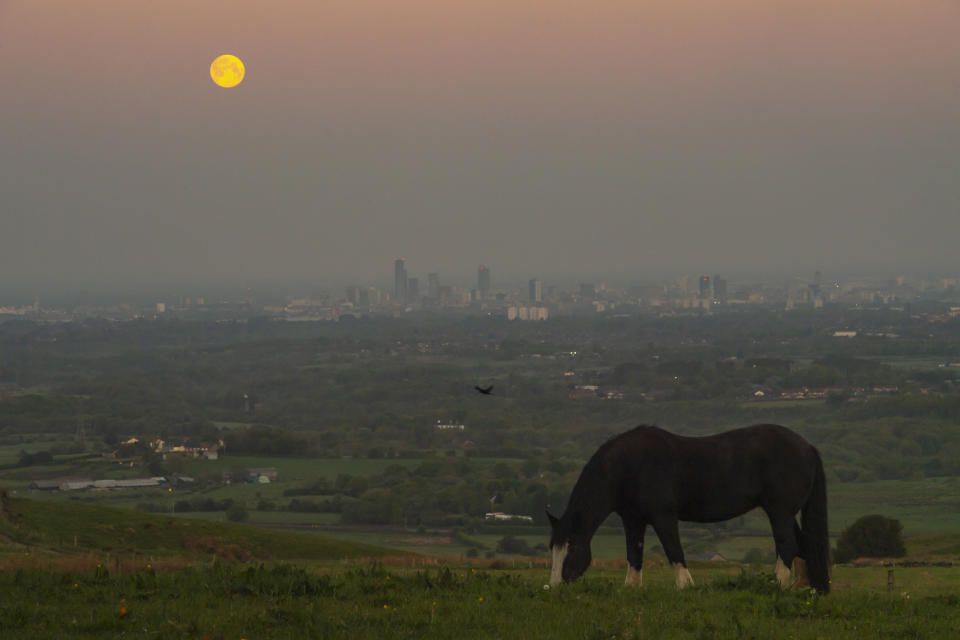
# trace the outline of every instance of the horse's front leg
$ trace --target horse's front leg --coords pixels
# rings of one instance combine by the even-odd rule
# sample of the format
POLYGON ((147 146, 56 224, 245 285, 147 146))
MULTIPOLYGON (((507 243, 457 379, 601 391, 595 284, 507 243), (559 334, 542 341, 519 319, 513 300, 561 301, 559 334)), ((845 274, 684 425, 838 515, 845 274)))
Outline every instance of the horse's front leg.
POLYGON ((676 586, 680 589, 694 585, 694 581, 686 566, 682 547, 680 541, 677 517, 670 515, 663 515, 654 520, 653 525, 662 545, 668 560, 674 569, 676 586))
POLYGON ((628 566, 624 585, 633 586, 642 586, 642 570, 644 537, 647 524, 642 519, 634 517, 625 517, 621 515, 624 525, 626 541, 628 566))

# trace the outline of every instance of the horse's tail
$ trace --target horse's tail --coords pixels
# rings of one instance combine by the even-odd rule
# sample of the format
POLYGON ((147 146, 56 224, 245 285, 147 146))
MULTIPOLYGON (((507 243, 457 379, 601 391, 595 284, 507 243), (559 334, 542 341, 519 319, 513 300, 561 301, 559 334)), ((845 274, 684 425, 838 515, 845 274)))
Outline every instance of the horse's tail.
POLYGON ((816 466, 813 486, 801 512, 802 532, 800 538, 801 555, 806 560, 807 570, 811 586, 821 593, 828 593, 830 589, 829 569, 830 555, 827 512, 826 481, 822 461, 818 453, 814 451, 816 458, 816 466))

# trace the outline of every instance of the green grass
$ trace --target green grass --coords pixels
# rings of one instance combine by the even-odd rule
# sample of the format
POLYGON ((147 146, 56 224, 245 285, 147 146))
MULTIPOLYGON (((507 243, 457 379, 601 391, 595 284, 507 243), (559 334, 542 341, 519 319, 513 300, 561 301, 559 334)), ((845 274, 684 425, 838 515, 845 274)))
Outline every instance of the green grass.
POLYGON ((547 570, 492 571, 453 566, 427 570, 393 569, 377 565, 362 569, 308 569, 289 566, 211 566, 167 572, 145 569, 117 575, 102 565, 91 571, 65 572, 24 569, 0 573, 0 625, 5 639, 134 637, 139 638, 516 638, 530 639, 733 638, 949 638, 960 634, 960 603, 957 576, 942 577, 951 587, 924 586, 928 579, 918 571, 903 570, 898 577, 904 585, 888 594, 885 578, 876 585, 874 572, 850 569, 836 572, 834 594, 819 597, 808 590, 780 591, 769 574, 742 573, 736 567, 710 572, 693 570, 699 586, 679 592, 672 587, 672 572, 667 568, 645 571, 645 586, 639 589, 621 586, 622 577, 598 573, 573 584, 544 590, 547 570))
POLYGON ((41 451, 47 450, 59 443, 57 440, 49 439, 38 436, 30 440, 22 443, 0 445, 0 467, 14 465, 20 460, 21 452, 34 453, 41 451))
POLYGON ((215 460, 193 460, 185 463, 183 472, 189 475, 200 475, 217 474, 234 469, 273 467, 277 469, 279 481, 283 482, 312 480, 319 477, 325 477, 331 481, 341 474, 369 476, 379 474, 391 466, 398 465, 411 469, 419 465, 423 461, 418 459, 383 459, 349 458, 325 459, 309 458, 238 456, 228 455, 215 460))
POLYGON ((949 364, 960 360, 957 356, 945 355, 940 356, 868 356, 864 359, 874 360, 898 369, 902 369, 914 371, 923 370, 943 370, 942 364, 949 364))
POLYGON ((905 540, 907 551, 909 556, 923 557, 960 557, 960 536, 955 534, 951 535, 925 536, 913 538, 908 538, 905 540))
POLYGON ((217 556, 235 559, 298 559, 331 560, 361 557, 375 557, 399 553, 392 550, 313 534, 272 530, 239 524, 189 519, 88 505, 61 502, 28 500, 3 497, 3 515, 0 519, 0 552, 11 554, 27 552, 55 554, 106 553, 135 556, 162 555, 197 557, 217 556))
POLYGON ((755 401, 740 403, 740 409, 761 410, 767 409, 771 410, 804 407, 802 408, 817 407, 825 405, 825 399, 810 398, 812 399, 783 399, 755 401))
MULTIPOLYGON (((327 526, 338 524, 340 519, 339 514, 327 513, 306 513, 275 511, 248 511, 247 523, 266 526, 273 525, 283 526, 290 525, 306 526, 319 525, 327 526)), ((225 512, 220 511, 216 512, 189 512, 175 514, 181 518, 221 521, 225 521, 225 512)))
MULTIPOLYGON (((768 567, 746 569, 731 563, 689 563, 698 586, 678 593, 673 586, 673 572, 657 554, 649 554, 642 590, 622 586, 624 569, 603 559, 623 559, 623 540, 620 534, 602 533, 594 538, 595 565, 576 583, 544 590, 550 571, 546 562, 512 557, 469 564, 462 560, 440 562, 420 555, 400 561, 399 544, 434 553, 432 546, 408 541, 424 534, 397 532, 355 534, 348 540, 62 502, 3 498, 0 517, 0 627, 3 639, 136 637, 141 638, 552 638, 946 638, 960 634, 960 575, 953 566, 895 566, 893 589, 888 589, 889 567, 833 567, 832 595, 822 597, 807 590, 780 591, 768 567), (374 557, 395 558, 406 566, 369 565, 374 557), (70 563, 82 552, 89 561, 70 563), (254 564, 232 562, 246 557, 254 564), (181 562, 164 564, 163 557, 181 562)), ((956 554, 960 547, 958 536, 934 536, 909 542, 914 554, 956 554)), ((493 549, 499 534, 473 535, 493 549)), ((545 541, 541 535, 522 536, 532 545, 545 541)))
POLYGON ((904 527, 903 534, 909 537, 920 536, 943 535, 960 531, 960 478, 936 478, 921 480, 895 480, 864 483, 832 483, 828 488, 828 500, 830 508, 830 532, 838 533, 864 515, 879 514, 900 520, 904 527))
MULTIPOLYGON (((6 470, 0 477, 0 488, 44 502, 88 503, 130 509, 142 503, 173 507, 175 501, 201 497, 219 500, 229 498, 248 508, 251 524, 277 523, 282 524, 333 525, 339 521, 336 514, 293 513, 280 511, 260 512, 254 510, 260 500, 270 501, 280 508, 291 500, 282 494, 286 489, 302 486, 322 475, 332 480, 340 473, 376 473, 393 464, 402 464, 408 468, 420 464, 420 460, 318 459, 286 458, 226 457, 216 461, 191 461, 189 472, 195 469, 217 476, 230 468, 275 466, 279 473, 278 482, 267 484, 237 483, 198 489, 186 484, 169 493, 166 488, 96 492, 24 493, 26 477, 54 473, 98 477, 145 476, 144 469, 101 459, 75 460, 69 465, 6 470), (10 474, 23 479, 10 480, 10 474)), ((834 539, 860 516, 876 513, 901 520, 910 546, 915 538, 949 535, 960 530, 960 478, 933 478, 929 479, 845 483, 833 482, 828 485, 831 533, 834 539)), ((762 512, 753 511, 721 538, 716 539, 686 528, 680 532, 688 554, 714 550, 731 560, 741 560, 753 548, 767 555, 773 548, 768 524, 762 512)), ((462 556, 469 548, 461 544, 412 544, 389 533, 327 532, 341 539, 384 545, 390 548, 442 555, 462 556)), ((602 560, 623 558, 623 536, 618 532, 612 535, 598 535, 594 542, 594 556, 602 560)), ((523 534, 531 546, 545 542, 546 532, 523 534)), ((223 520, 223 513, 183 514, 191 518, 223 520)), ((659 544, 652 532, 648 532, 648 554, 659 544)), ((483 541, 492 550, 501 535, 483 541)))

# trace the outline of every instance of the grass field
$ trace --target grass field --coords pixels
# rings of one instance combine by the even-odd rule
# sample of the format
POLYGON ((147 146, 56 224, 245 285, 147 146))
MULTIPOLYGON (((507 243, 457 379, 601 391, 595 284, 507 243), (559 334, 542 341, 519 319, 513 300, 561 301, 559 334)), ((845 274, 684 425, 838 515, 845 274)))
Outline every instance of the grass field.
POLYGON ((838 533, 863 515, 880 514, 900 520, 904 527, 904 535, 910 537, 954 533, 960 531, 960 478, 933 478, 922 480, 897 480, 862 483, 834 483, 829 487, 830 529, 838 533))
POLYGON ((0 523, 0 555, 55 558, 62 555, 99 554, 131 558, 174 556, 190 559, 218 557, 231 560, 277 560, 299 558, 334 559, 381 556, 389 553, 400 555, 398 551, 298 532, 273 531, 257 527, 202 520, 192 520, 130 510, 119 510, 93 505, 83 505, 58 502, 15 499, 3 495, 0 523))
MULTIPOLYGON (((276 467, 279 481, 268 484, 237 483, 194 489, 189 486, 177 486, 171 493, 167 488, 117 491, 44 493, 24 491, 29 478, 39 474, 96 477, 143 476, 145 469, 98 458, 84 459, 61 455, 57 465, 32 468, 8 468, 0 473, 0 488, 7 488, 17 495, 48 502, 87 503, 129 509, 148 503, 172 512, 177 501, 200 497, 221 500, 228 498, 248 507, 249 524, 318 527, 323 534, 342 540, 379 545, 396 550, 456 557, 465 556, 470 546, 456 540, 438 541, 437 536, 400 535, 387 531, 365 531, 329 529, 339 523, 339 515, 254 510, 259 500, 267 500, 282 508, 291 499, 283 494, 286 489, 303 486, 321 476, 331 480, 341 473, 360 475, 376 474, 396 463, 412 469, 422 460, 325 459, 241 457, 226 456, 216 461, 190 461, 185 473, 219 476, 230 469, 254 467, 276 467)), ((915 539, 948 535, 960 531, 960 478, 933 478, 929 479, 846 483, 831 483, 828 488, 831 532, 834 539, 847 526, 861 516, 875 513, 899 519, 903 525, 908 547, 912 553, 915 539)), ((717 552, 729 560, 742 560, 750 552, 766 557, 772 553, 773 545, 766 519, 762 513, 754 512, 746 516, 742 524, 719 538, 691 533, 692 528, 682 529, 681 536, 688 554, 717 552)), ((622 533, 604 533, 594 539, 593 552, 597 559, 621 559, 624 554, 622 533)), ((221 522, 226 518, 223 512, 177 513, 187 518, 221 522)), ((546 542, 547 530, 535 529, 521 536, 532 547, 546 542)), ((502 535, 472 536, 485 546, 480 555, 493 550, 502 535)), ((655 555, 659 541, 648 531, 648 555, 655 555)), ((6 455, 13 455, 15 446, 6 446, 6 455)), ((498 460, 482 461, 494 465, 498 460)))
MULTIPOLYGON (((378 544, 392 540, 371 538, 368 545, 326 537, 77 504, 4 498, 0 508, 0 636, 5 640, 25 638, 365 638, 825 638, 948 638, 960 635, 960 575, 953 566, 834 566, 831 595, 820 596, 807 589, 779 590, 768 567, 748 567, 732 563, 688 563, 698 586, 677 593, 671 568, 654 554, 645 565, 643 589, 623 587, 624 562, 598 559, 580 582, 544 589, 549 576, 548 560, 517 557, 467 561, 461 558, 406 555, 378 544), (895 584, 887 586, 892 569, 895 584)), ((957 535, 917 539, 921 552, 956 554, 960 547, 957 535)), ((621 536, 600 534, 594 542, 620 556, 621 536)), ((481 534, 484 545, 498 536, 481 534)))
POLYGON ((547 570, 486 570, 457 565, 417 570, 376 565, 350 569, 282 565, 190 567, 172 572, 144 567, 119 574, 102 565, 91 570, 71 572, 24 568, 0 573, 0 589, 9 596, 0 600, 0 625, 5 639, 134 637, 139 638, 517 638, 524 639, 737 638, 948 638, 960 635, 960 609, 956 577, 901 569, 897 589, 888 593, 884 574, 855 568, 835 572, 835 593, 821 597, 806 590, 780 591, 768 574, 744 572, 737 568, 695 572, 699 586, 678 592, 672 587, 672 572, 666 568, 646 570, 644 588, 622 587, 619 578, 599 573, 573 584, 544 590, 547 570))
POLYGON ((52 434, 48 435, 36 434, 22 442, 14 444, 4 444, 0 445, 0 468, 15 465, 20 458, 22 452, 31 453, 35 453, 58 446, 68 446, 76 443, 74 439, 66 438, 61 434, 52 434))
POLYGON ((411 469, 422 463, 420 459, 378 459, 356 458, 323 459, 311 458, 231 456, 222 456, 217 460, 196 460, 187 462, 184 472, 190 475, 217 474, 234 469, 273 467, 277 470, 279 479, 286 481, 304 481, 322 477, 333 480, 340 474, 362 475, 367 476, 381 473, 390 466, 398 465, 411 469))

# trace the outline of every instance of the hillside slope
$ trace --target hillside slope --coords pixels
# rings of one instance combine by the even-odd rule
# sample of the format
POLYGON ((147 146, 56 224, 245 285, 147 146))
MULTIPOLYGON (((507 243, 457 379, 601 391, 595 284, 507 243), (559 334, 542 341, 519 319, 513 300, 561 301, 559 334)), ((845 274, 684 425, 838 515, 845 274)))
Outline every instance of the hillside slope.
POLYGON ((318 562, 338 561, 342 559, 404 555, 396 550, 332 539, 316 534, 267 530, 241 524, 192 520, 143 512, 64 502, 37 501, 12 497, 0 490, 0 554, 23 553, 77 554, 104 553, 124 555, 177 556, 198 560, 212 556, 232 560, 287 560, 300 559, 318 562))

